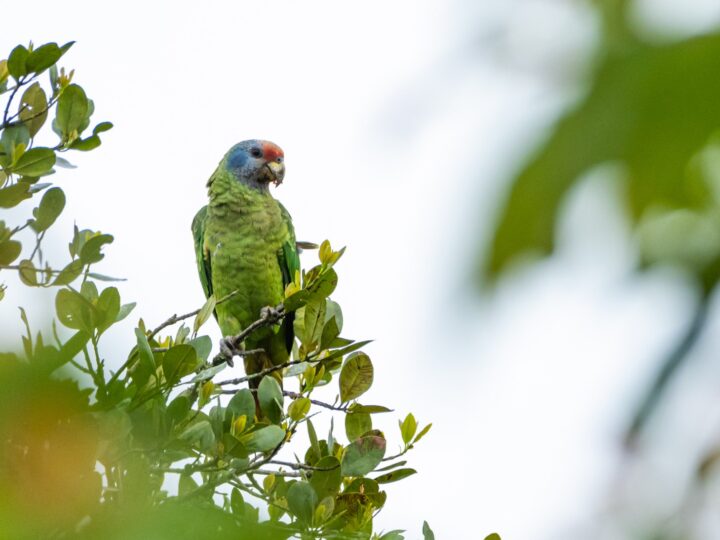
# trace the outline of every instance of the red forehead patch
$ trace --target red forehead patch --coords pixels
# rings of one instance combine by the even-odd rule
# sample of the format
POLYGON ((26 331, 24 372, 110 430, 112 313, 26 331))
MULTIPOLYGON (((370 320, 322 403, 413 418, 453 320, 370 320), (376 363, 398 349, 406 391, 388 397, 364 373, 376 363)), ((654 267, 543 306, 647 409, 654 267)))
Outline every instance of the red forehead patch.
POLYGON ((280 157, 285 157, 282 149, 273 143, 269 142, 263 142, 263 152, 264 156, 267 161, 273 161, 280 157))

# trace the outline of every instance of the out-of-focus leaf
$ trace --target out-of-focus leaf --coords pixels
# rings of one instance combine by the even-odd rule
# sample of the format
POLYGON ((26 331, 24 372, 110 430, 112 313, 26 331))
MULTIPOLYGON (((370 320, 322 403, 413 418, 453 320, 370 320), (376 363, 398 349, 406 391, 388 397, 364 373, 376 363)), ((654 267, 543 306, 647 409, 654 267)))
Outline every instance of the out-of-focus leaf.
POLYGON ((32 196, 30 192, 30 184, 26 182, 20 182, 0 189, 0 208, 11 208, 32 196))
POLYGON ((28 129, 31 137, 35 136, 46 121, 48 114, 48 108, 47 97, 40 84, 36 82, 26 89, 22 96, 20 104, 19 117, 28 129))
MULTIPOLYGON (((709 187, 686 179, 688 162, 708 141, 720 124, 720 78, 708 75, 720 70, 720 34, 716 33, 667 44, 638 46, 622 55, 609 55, 596 72, 585 98, 559 121, 550 137, 514 179, 494 232, 490 249, 480 273, 484 280, 493 280, 517 257, 530 254, 546 255, 554 249, 554 234, 561 202, 572 185, 590 168, 603 163, 621 163, 627 172, 627 203, 633 220, 637 221, 651 207, 679 208, 701 208, 709 203, 709 187)), ((719 265, 713 264, 701 279, 708 288, 717 281, 719 265)))
POLYGON ((39 286, 38 277, 38 273, 33 263, 29 259, 20 260, 18 274, 20 279, 25 285, 32 286, 39 286))
POLYGON ((0 243, 0 265, 8 265, 15 261, 20 254, 22 250, 22 243, 12 240, 6 240, 1 242, 0 243))
POLYGON ((29 55, 28 49, 21 45, 17 45, 11 52, 7 60, 7 68, 10 75, 17 80, 21 77, 27 74, 26 62, 29 55))
POLYGON ((75 259, 59 272, 52 284, 56 286, 66 285, 72 283, 75 279, 81 275, 84 267, 81 260, 75 259))
POLYGON ((424 521, 422 530, 423 534, 423 540, 435 540, 435 536, 427 521, 424 521))
POLYGON ((64 52, 56 43, 47 43, 31 51, 27 56, 25 62, 25 66, 28 73, 40 73, 47 69, 58 61, 64 52))
POLYGON ((63 91, 58 101, 56 113, 56 123, 62 134, 67 137, 74 132, 78 132, 83 124, 86 122, 89 114, 89 105, 87 97, 83 89, 76 84, 69 84, 63 91))
POLYGON ((92 264, 98 262, 104 258, 104 256, 101 252, 101 248, 105 245, 111 243, 114 239, 112 235, 106 234, 97 234, 87 239, 84 243, 80 251, 79 257, 83 262, 85 264, 92 264))
POLYGON ((65 206, 66 199, 63 190, 57 187, 53 187, 45 192, 38 207, 35 212, 35 219, 31 223, 31 227, 37 232, 41 232, 48 229, 62 212, 65 206))
POLYGON ((55 163, 55 152, 49 148, 38 147, 25 151, 12 168, 12 172, 21 176, 36 177, 47 174, 52 168, 55 163))

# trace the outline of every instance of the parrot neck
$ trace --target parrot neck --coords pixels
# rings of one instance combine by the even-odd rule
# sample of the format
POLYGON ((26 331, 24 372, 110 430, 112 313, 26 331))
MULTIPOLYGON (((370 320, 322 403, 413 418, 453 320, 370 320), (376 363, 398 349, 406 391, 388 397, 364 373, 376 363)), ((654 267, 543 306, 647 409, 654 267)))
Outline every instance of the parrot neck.
POLYGON ((250 208, 257 204, 264 206, 267 202, 274 200, 267 185, 262 185, 254 184, 240 180, 232 174, 226 171, 218 170, 211 178, 208 184, 208 191, 211 207, 223 206, 241 213, 245 213, 249 207, 250 208))

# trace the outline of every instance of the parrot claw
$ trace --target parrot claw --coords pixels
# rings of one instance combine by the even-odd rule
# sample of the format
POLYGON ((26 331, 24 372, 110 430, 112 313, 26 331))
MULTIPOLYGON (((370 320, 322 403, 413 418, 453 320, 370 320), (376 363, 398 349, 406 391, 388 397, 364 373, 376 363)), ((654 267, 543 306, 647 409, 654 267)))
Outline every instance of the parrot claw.
POLYGON ((270 306, 266 306, 260 310, 260 315, 262 319, 274 323, 278 322, 283 316, 283 310, 281 309, 274 308, 270 306))
POLYGON ((242 353, 232 344, 232 337, 226 337, 220 340, 220 351, 222 356, 226 359, 226 363, 231 367, 234 367, 234 363, 233 359, 235 355, 239 355, 242 353))

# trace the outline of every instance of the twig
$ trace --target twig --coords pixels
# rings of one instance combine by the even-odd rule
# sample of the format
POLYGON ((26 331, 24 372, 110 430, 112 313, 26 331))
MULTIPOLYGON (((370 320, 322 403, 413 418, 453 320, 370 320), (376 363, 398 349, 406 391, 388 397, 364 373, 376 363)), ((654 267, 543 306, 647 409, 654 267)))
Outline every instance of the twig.
MULTIPOLYGON (((157 335, 163 329, 176 323, 197 315, 202 309, 202 307, 180 316, 174 314, 156 328, 152 330, 148 337, 148 341, 157 335)), ((240 292, 236 290, 230 293, 217 301, 216 306, 228 300, 237 295, 240 292)))
POLYGON ((312 466, 301 463, 296 463, 277 460, 272 460, 267 463, 272 464, 290 467, 291 468, 300 470, 319 471, 330 471, 335 469, 339 467, 339 465, 334 466, 325 468, 317 467, 312 466))
MULTIPOLYGON (((215 383, 216 386, 229 385, 235 385, 265 376, 276 371, 295 365, 307 362, 304 360, 297 360, 293 361, 290 361, 266 368, 258 372, 248 375, 215 383)), ((234 393, 234 391, 223 391, 223 393, 234 393)))
POLYGON ((8 121, 8 115, 10 108, 11 104, 19 89, 24 85, 26 77, 24 76, 19 79, 17 83, 13 89, 10 95, 4 111, 3 120, 3 130, 8 121))
POLYGON ((287 477, 300 478, 304 478, 304 474, 297 472, 282 471, 259 469, 253 470, 253 474, 267 475, 271 475, 287 477))
MULTIPOLYGON (((348 412, 348 406, 338 406, 317 400, 313 399, 309 399, 311 403, 331 410, 344 412, 348 412)), ((283 395, 284 395, 293 399, 296 399, 300 397, 303 397, 302 394, 294 392, 287 390, 283 390, 283 395)))

